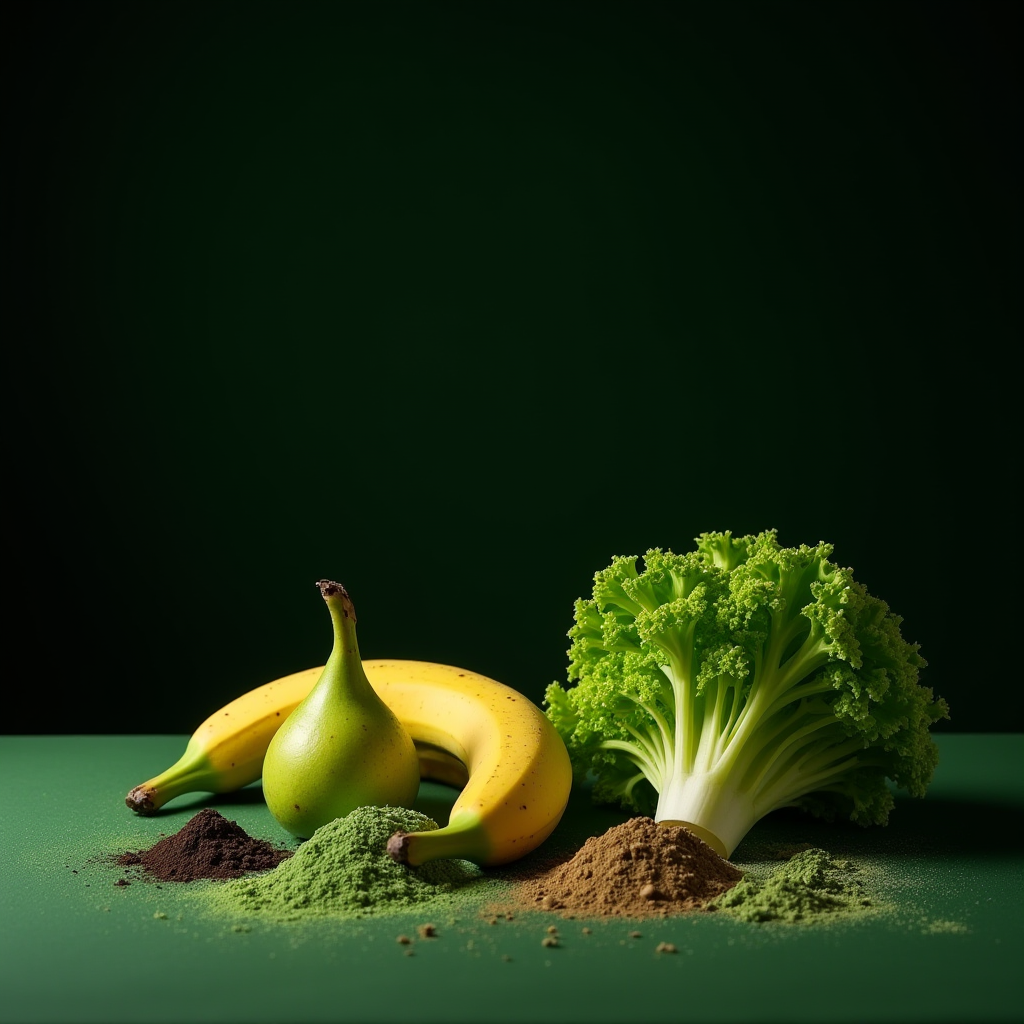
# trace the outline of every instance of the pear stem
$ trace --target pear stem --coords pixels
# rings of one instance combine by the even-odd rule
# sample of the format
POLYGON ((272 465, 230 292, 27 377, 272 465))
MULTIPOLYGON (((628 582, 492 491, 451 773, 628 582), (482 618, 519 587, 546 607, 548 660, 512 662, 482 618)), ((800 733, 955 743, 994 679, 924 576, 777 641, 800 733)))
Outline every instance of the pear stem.
POLYGON ((334 638, 333 648, 325 667, 325 673, 329 668, 338 672, 349 691, 373 690, 363 670, 355 626, 357 621, 354 605, 345 587, 335 581, 321 580, 317 584, 326 603, 332 619, 334 638))

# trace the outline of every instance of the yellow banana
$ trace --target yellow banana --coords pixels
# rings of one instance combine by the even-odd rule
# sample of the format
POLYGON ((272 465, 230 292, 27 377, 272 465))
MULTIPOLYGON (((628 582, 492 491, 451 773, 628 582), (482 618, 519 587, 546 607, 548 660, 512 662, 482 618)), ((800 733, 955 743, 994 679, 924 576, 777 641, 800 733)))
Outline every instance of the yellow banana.
POLYGON ((476 673, 450 666, 414 661, 382 661, 365 663, 368 678, 383 700, 390 706, 418 745, 439 749, 467 766, 468 780, 451 809, 448 823, 437 830, 396 834, 387 846, 394 859, 414 865, 438 858, 464 858, 488 867, 511 862, 532 851, 548 837, 560 820, 568 800, 573 776, 568 753, 552 724, 532 702, 513 689, 476 673))
MULTIPOLYGON (((434 831, 396 835, 388 847, 395 859, 415 865, 437 858, 466 858, 486 867, 508 863, 534 850, 555 829, 565 809, 573 776, 565 745, 541 710, 518 691, 487 677, 461 668, 429 662, 402 660, 365 660, 362 665, 373 688, 397 716, 416 743, 422 777, 447 783, 461 789, 446 825, 434 831)), ((220 793, 236 790, 261 778, 264 755, 277 729, 318 680, 322 666, 288 675, 245 693, 207 718, 193 734, 181 758, 165 771, 129 791, 126 804, 140 814, 151 814, 179 794, 200 791, 220 793)))

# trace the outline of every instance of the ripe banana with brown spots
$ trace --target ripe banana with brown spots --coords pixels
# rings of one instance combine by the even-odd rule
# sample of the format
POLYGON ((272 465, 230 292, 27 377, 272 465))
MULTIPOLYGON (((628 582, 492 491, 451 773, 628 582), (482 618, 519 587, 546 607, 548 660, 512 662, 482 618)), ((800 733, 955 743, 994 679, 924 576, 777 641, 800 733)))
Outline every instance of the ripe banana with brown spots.
MULTIPOLYGON (((415 866, 437 858, 464 858, 485 867, 509 863, 536 849, 554 830, 566 808, 573 774, 565 745, 541 710, 521 693, 484 675, 453 666, 413 660, 365 660, 362 665, 374 690, 395 713, 416 744, 422 778, 443 782, 461 789, 445 825, 433 831, 396 834, 387 850, 395 859, 415 866)), ((181 758, 163 772, 129 791, 125 804, 139 814, 150 815, 177 796, 192 792, 230 793, 261 778, 264 756, 277 729, 316 683, 323 666, 294 673, 250 690, 208 717, 192 735, 181 758)))

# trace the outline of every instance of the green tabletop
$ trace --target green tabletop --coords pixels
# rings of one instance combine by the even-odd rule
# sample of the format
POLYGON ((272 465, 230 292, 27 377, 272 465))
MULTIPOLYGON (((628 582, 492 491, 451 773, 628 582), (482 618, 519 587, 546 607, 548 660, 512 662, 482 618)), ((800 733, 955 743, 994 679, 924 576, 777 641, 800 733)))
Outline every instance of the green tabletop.
MULTIPOLYGON (((887 828, 824 824, 784 811, 760 822, 731 858, 740 867, 756 871, 765 842, 811 843, 856 863, 883 910, 853 919, 810 925, 745 923, 722 914, 698 914, 657 921, 559 920, 560 947, 541 945, 550 917, 534 913, 492 923, 474 909, 367 919, 247 925, 205 908, 193 885, 115 884, 120 872, 103 859, 125 849, 142 849, 181 827, 202 807, 213 806, 255 836, 278 842, 286 838, 265 807, 258 785, 228 797, 180 797, 155 818, 137 818, 122 804, 125 792, 178 758, 185 736, 0 737, 0 764, 5 780, 0 809, 7 854, 0 863, 0 1022, 166 1022, 239 1021, 465 1022, 828 1021, 1020 1021, 1024 1012, 1024 891, 1020 837, 1024 802, 1024 735, 942 734, 940 767, 925 801, 899 800, 887 828), (438 926, 437 938, 416 943, 413 956, 395 938, 427 919, 438 926), (655 952, 661 941, 677 946, 673 955, 655 952)), ((579 793, 544 852, 568 852, 626 816, 593 806, 579 793)), ((445 813, 450 790, 425 784, 419 806, 436 817, 445 813)))

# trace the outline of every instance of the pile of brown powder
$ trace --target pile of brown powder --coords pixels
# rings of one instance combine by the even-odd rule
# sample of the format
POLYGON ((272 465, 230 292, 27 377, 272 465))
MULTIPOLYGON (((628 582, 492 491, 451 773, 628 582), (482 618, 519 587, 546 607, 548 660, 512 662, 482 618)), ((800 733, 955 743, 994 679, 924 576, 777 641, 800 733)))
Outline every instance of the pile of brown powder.
MULTIPOLYGON (((115 863, 128 869, 140 868, 156 880, 171 882, 190 882, 201 879, 236 879, 252 872, 269 870, 293 854, 291 850, 273 847, 269 842, 251 837, 236 822, 227 820, 213 808, 206 808, 198 813, 175 834, 165 837, 148 850, 125 852, 115 858, 115 863)), ((123 878, 114 884, 130 884, 123 878)))
POLYGON ((730 889, 744 874, 684 827, 658 825, 651 818, 635 817, 595 837, 590 837, 571 859, 517 885, 518 897, 527 907, 595 917, 622 917, 643 918, 660 917, 700 909, 730 889))

